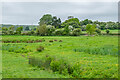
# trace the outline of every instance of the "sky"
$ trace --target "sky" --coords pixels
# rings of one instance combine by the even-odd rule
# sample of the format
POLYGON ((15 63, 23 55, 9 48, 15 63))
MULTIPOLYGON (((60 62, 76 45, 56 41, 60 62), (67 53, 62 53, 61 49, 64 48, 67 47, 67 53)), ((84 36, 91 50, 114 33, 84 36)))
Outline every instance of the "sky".
POLYGON ((68 16, 74 16, 74 17, 79 19, 80 21, 85 19, 89 19, 95 21, 95 20, 102 21, 118 21, 118 2, 110 1, 105 1, 107 2, 101 1, 87 1, 75 2, 72 0, 71 1, 59 2, 61 1, 44 2, 33 1, 31 2, 18 2, 10 1, 12 2, 3 1, 2 4, 2 23, 5 24, 20 24, 33 25, 31 24, 37 25, 39 21, 40 18, 45 14, 51 14, 53 16, 58 16, 56 17, 61 18, 62 22, 66 20, 68 16))

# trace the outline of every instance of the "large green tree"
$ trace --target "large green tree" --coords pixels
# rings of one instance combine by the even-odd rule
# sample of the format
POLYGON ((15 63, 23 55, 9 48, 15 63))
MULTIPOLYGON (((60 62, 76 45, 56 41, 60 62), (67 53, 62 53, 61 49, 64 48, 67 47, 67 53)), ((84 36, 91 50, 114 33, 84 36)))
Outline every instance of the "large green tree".
POLYGON ((92 24, 93 23, 92 20, 84 19, 86 20, 80 21, 81 26, 89 24, 92 24))
POLYGON ((45 24, 48 25, 52 25, 52 19, 53 19, 51 14, 47 14, 43 15, 38 24, 41 25, 45 24))
POLYGON ((87 24, 86 26, 86 30, 89 35, 93 35, 96 29, 96 25, 94 24, 87 24))
POLYGON ((56 28, 60 28, 61 26, 60 27, 61 23, 61 19, 59 17, 58 20, 56 16, 53 16, 52 23, 52 25, 56 28))
POLYGON ((78 18, 70 18, 72 19, 67 20, 60 25, 63 27, 72 26, 74 28, 80 28, 80 23, 78 18))

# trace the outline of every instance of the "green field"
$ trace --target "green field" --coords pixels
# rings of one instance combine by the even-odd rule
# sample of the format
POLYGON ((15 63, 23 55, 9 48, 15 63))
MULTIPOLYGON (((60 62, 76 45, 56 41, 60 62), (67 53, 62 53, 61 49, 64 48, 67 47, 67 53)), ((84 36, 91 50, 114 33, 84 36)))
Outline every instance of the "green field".
MULTIPOLYGON (((110 32, 110 34, 118 34, 119 30, 109 30, 110 32)), ((106 34, 106 30, 101 30, 102 35, 103 34, 106 34)), ((82 33, 86 33, 86 31, 82 31, 82 33)))
POLYGON ((2 36, 2 42, 3 40, 2 47, 2 77, 5 78, 118 78, 118 37, 116 36, 79 36, 75 37, 65 36, 41 36, 43 37, 37 36, 2 36), (44 61, 48 58, 45 57, 47 56, 50 58, 56 58, 50 64, 50 65, 47 64, 41 67, 37 66, 38 64, 34 62, 35 64, 34 66, 30 64, 29 63, 29 59, 27 58, 34 57, 40 61, 44 61), (66 64, 66 65, 70 65, 73 68, 70 70, 73 70, 72 73, 68 73, 67 68, 66 69, 63 65, 62 71, 63 70, 61 74, 60 71, 54 70, 55 69, 61 70, 56 67, 62 64, 63 63, 59 62, 60 60, 64 62, 65 60, 66 64), (42 52, 38 52, 36 49, 40 46, 44 46, 44 50, 42 52), (45 40, 42 42, 37 42, 37 40, 45 40), (53 42, 50 42, 50 40, 53 40, 53 42), (46 66, 46 65, 48 65, 47 69, 46 66))

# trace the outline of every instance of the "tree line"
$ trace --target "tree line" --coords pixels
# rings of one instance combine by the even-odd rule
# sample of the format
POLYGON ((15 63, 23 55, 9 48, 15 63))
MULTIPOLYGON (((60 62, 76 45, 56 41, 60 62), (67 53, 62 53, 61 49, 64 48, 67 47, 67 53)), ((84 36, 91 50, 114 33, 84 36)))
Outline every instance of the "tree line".
POLYGON ((15 27, 13 25, 8 28, 6 27, 1 27, 2 31, 2 34, 5 35, 33 35, 48 36, 59 35, 74 36, 78 36, 83 32, 81 31, 86 31, 89 35, 98 34, 100 35, 101 34, 101 30, 106 30, 106 33, 109 34, 109 30, 120 29, 119 25, 118 27, 119 22, 114 22, 108 21, 110 22, 104 22, 94 21, 86 19, 81 21, 77 18, 74 18, 74 16, 68 16, 68 19, 63 22, 61 22, 61 19, 55 16, 53 16, 50 14, 46 14, 41 17, 43 18, 40 18, 39 23, 38 21, 39 26, 35 27, 31 30, 30 30, 28 25, 25 29, 25 31, 23 31, 23 26, 17 27, 15 30, 15 27))

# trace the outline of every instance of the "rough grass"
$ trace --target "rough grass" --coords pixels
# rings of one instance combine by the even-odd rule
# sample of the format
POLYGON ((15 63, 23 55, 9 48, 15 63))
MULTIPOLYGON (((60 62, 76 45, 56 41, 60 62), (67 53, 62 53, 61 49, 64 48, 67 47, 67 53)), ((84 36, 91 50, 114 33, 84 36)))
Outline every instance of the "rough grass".
MULTIPOLYGON (((81 75, 78 77, 83 78, 117 78, 118 76, 118 58, 117 56, 109 55, 105 55, 97 54, 99 55, 93 54, 89 54, 89 52, 81 51, 83 52, 77 52, 73 51, 73 49, 82 48, 85 50, 87 48, 93 48, 97 45, 99 47, 103 47, 107 45, 111 45, 116 46, 118 45, 118 37, 116 36, 96 36, 92 37, 84 36, 73 37, 65 36, 48 36, 43 37, 33 36, 2 36, 3 40, 9 39, 10 40, 14 40, 14 39, 18 40, 31 39, 40 39, 44 38, 45 40, 45 42, 33 43, 3 43, 3 46, 8 44, 12 45, 15 44, 15 46, 22 46, 27 49, 30 49, 31 51, 32 52, 23 53, 19 53, 19 54, 15 52, 8 52, 8 50, 3 50, 3 77, 6 78, 14 77, 15 78, 29 78, 27 77, 33 78, 38 77, 36 78, 44 77, 44 78, 62 77, 62 78, 66 77, 68 78, 72 76, 68 75, 64 75, 54 72, 53 72, 50 70, 41 70, 40 68, 34 67, 28 64, 28 57, 31 56, 40 57, 44 59, 43 56, 47 55, 54 56, 58 59, 63 59, 67 61, 67 63, 74 65, 75 63, 79 63, 81 66, 81 70, 80 68, 81 73, 79 74, 75 72, 74 71, 74 75, 81 75), (39 47, 40 46, 44 46, 44 51, 40 52, 39 52, 35 49, 39 47), (48 41, 51 40, 58 40, 56 41, 50 42, 48 41), (62 40, 62 42, 59 42, 59 40, 62 40)), ((104 54, 104 51, 103 52, 104 54)))

